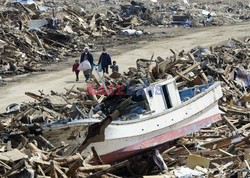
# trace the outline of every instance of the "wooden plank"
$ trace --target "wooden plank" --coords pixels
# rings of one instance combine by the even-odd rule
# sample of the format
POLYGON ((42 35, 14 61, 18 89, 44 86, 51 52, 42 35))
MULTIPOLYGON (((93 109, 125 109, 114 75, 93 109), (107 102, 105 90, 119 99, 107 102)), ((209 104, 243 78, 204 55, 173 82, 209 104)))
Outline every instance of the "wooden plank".
POLYGON ((224 115, 222 118, 227 124, 232 131, 237 131, 238 129, 234 126, 230 120, 231 119, 229 119, 224 115))
POLYGON ((247 160, 249 163, 250 161, 250 148, 246 148, 248 149, 244 149, 244 154, 245 152, 244 159, 247 160))
POLYGON ((102 176, 102 175, 118 169, 122 167, 125 167, 129 165, 131 163, 127 160, 124 161, 119 163, 118 163, 112 166, 111 167, 104 170, 102 170, 92 174, 92 175, 89 176, 89 178, 99 177, 102 176))
POLYGON ((50 174, 51 178, 58 178, 58 177, 55 167, 54 161, 51 162, 50 170, 50 174))
POLYGON ((9 151, 11 151, 12 150, 12 146, 11 141, 8 141, 6 146, 6 150, 9 151))
POLYGON ((219 151, 225 155, 230 156, 234 156, 234 155, 229 153, 222 149, 219 149, 219 151))
POLYGON ((243 126, 239 129, 238 130, 238 131, 242 131, 243 132, 247 130, 249 127, 250 129, 250 123, 247 124, 243 126))
POLYGON ((224 74, 227 80, 229 78, 229 74, 231 70, 232 66, 231 65, 227 65, 226 70, 225 68, 224 74))
POLYGON ((222 148, 231 144, 232 143, 232 139, 239 137, 237 136, 232 136, 230 137, 218 139, 202 144, 201 143, 201 147, 209 148, 213 148, 214 145, 216 145, 216 148, 222 148))
POLYGON ((37 43, 40 48, 44 49, 43 45, 36 32, 33 32, 35 39, 37 43))
POLYGON ((33 114, 36 110, 33 108, 30 108, 26 109, 26 110, 22 112, 17 114, 14 118, 13 121, 18 121, 19 120, 24 116, 33 114))
POLYGON ((180 73, 176 71, 173 72, 182 78, 188 81, 189 82, 193 81, 187 77, 181 73, 180 73))
MULTIPOLYGON (((242 154, 240 155, 231 156, 215 159, 211 160, 211 166, 212 164, 212 163, 225 164, 228 162, 235 161, 235 160, 239 160, 239 158, 242 162, 244 159, 244 155, 242 154)), ((212 169, 212 166, 211 167, 212 169)))
POLYGON ((42 175, 43 176, 45 177, 46 176, 43 170, 40 165, 37 165, 38 169, 38 170, 42 175))
POLYGON ((220 107, 222 106, 218 107, 223 111, 225 112, 234 114, 239 115, 244 115, 248 117, 250 117, 250 112, 244 111, 233 109, 228 108, 224 107, 220 107))
MULTIPOLYGON (((179 74, 184 75, 192 71, 197 67, 200 66, 201 62, 197 62, 195 63, 191 66, 186 69, 182 72, 179 74)), ((180 79, 180 76, 176 76, 174 77, 175 79, 176 80, 180 79)))
POLYGON ((210 166, 211 160, 206 158, 199 155, 196 155, 190 154, 187 159, 187 166, 192 169, 193 169, 197 166, 201 166, 205 168, 209 168, 210 166))
POLYGON ((29 92, 25 92, 25 95, 29 96, 34 99, 40 101, 45 98, 43 98, 43 97, 33 93, 29 92))
POLYGON ((110 178, 122 178, 122 177, 114 175, 114 174, 109 173, 105 174, 110 178))
POLYGON ((59 177, 65 178, 69 178, 67 176, 58 166, 54 164, 54 167, 57 172, 57 174, 58 172, 60 176, 59 177))
POLYGON ((103 165, 104 163, 101 159, 96 150, 95 151, 95 147, 91 147, 91 149, 93 153, 93 155, 98 164, 103 165))
POLYGON ((178 147, 174 146, 166 150, 162 153, 162 155, 167 154, 173 151, 178 147))
POLYGON ((249 164, 247 160, 244 160, 245 163, 249 171, 250 171, 250 167, 249 164))
POLYGON ((28 14, 35 15, 35 13, 30 9, 23 5, 22 3, 18 2, 18 3, 28 14))
POLYGON ((103 95, 98 99, 98 103, 101 103, 106 97, 107 96, 103 95))
POLYGON ((123 109, 128 103, 129 105, 128 100, 132 101, 131 100, 131 98, 128 98, 120 104, 117 108, 112 114, 107 116, 104 120, 99 123, 93 124, 89 126, 87 135, 85 139, 78 149, 77 151, 78 153, 82 153, 84 149, 92 143, 95 142, 99 141, 103 141, 104 139, 104 132, 107 126, 112 122, 114 118, 118 117, 120 114, 119 109, 123 109))
POLYGON ((34 160, 33 162, 39 165, 48 166, 50 165, 50 162, 46 161, 45 161, 41 159, 38 160, 39 159, 34 160))
POLYGON ((209 82, 208 81, 208 79, 206 75, 202 69, 201 66, 198 66, 198 68, 200 71, 201 78, 202 78, 205 83, 209 82))
POLYGON ((92 165, 94 166, 90 165, 89 166, 81 167, 77 170, 83 172, 98 171, 110 168, 112 166, 110 165, 92 165))
POLYGON ((245 102, 250 102, 250 93, 246 94, 240 99, 245 102))
POLYGON ((74 89, 75 85, 73 85, 70 90, 68 90, 65 88, 67 90, 66 95, 69 95, 73 89, 74 89))
POLYGON ((82 156, 78 153, 75 153, 77 154, 67 157, 62 157, 53 159, 58 162, 59 165, 67 165, 73 163, 78 160, 83 160, 82 156))
POLYGON ((75 174, 78 168, 82 166, 83 164, 83 158, 82 160, 78 160, 71 166, 70 167, 68 171, 67 170, 66 174, 68 177, 73 177, 75 174))
POLYGON ((4 6, 6 6, 9 2, 11 0, 7 0, 4 2, 4 6))
POLYGON ((143 176, 143 178, 165 178, 167 176, 161 175, 154 175, 156 176, 150 175, 152 176, 143 176))
POLYGON ((19 160, 23 159, 27 157, 27 155, 23 154, 23 153, 16 149, 14 149, 14 150, 6 152, 0 153, 0 160, 5 161, 15 162, 19 160))
POLYGON ((190 60, 195 62, 195 58, 193 54, 189 52, 188 53, 187 55, 190 60))
POLYGON ((3 175, 1 176, 6 177, 10 175, 10 174, 16 170, 21 168, 21 166, 23 166, 25 162, 25 160, 23 159, 21 160, 14 165, 13 165, 11 169, 9 170, 3 175))
POLYGON ((50 149, 55 149, 55 146, 53 145, 46 139, 41 135, 40 135, 35 138, 36 140, 41 142, 42 144, 43 145, 49 148, 50 149))
POLYGON ((6 164, 2 161, 0 159, 0 164, 5 167, 5 168, 9 170, 12 169, 11 167, 6 164))

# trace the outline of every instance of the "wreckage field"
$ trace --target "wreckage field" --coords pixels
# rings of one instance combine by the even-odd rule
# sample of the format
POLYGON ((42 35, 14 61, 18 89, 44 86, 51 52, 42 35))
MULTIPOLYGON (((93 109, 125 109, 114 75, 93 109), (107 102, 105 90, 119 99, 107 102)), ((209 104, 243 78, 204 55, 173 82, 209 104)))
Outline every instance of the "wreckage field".
POLYGON ((249 30, 250 5, 248 1, 191 1, 186 0, 176 1, 153 0, 133 1, 112 0, 90 1, 61 1, 5 0, 0 2, 0 129, 0 175, 4 177, 60 177, 180 177, 250 177, 250 169, 250 39, 249 30), (98 60, 105 47, 112 60, 117 62, 119 71, 109 69, 109 74, 103 73, 98 60), (88 80, 85 72, 91 69, 91 59, 80 55, 87 55, 86 48, 93 56, 92 74, 88 80), (72 70, 75 60, 80 60, 79 72, 79 82, 72 70))

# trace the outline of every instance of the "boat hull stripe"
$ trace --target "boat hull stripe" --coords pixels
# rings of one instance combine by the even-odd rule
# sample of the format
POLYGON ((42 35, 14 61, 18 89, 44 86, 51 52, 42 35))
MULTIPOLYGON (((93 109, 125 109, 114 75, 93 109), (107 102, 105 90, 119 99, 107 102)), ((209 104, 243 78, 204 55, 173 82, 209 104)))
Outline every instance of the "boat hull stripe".
POLYGON ((126 147, 107 154, 101 156, 102 160, 106 163, 114 162, 115 161, 120 160, 129 156, 131 156, 146 149, 160 145, 167 142, 181 137, 186 135, 197 131, 201 128, 205 127, 208 125, 218 121, 222 119, 220 114, 215 114, 217 115, 214 115, 204 119, 177 129, 170 131, 158 136, 144 140, 141 141, 137 143, 126 147))

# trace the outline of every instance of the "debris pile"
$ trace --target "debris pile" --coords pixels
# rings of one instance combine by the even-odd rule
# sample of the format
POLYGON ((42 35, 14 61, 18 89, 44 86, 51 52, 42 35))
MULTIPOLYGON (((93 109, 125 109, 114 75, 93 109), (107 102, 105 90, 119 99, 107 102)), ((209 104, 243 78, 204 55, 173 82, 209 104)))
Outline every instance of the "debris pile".
POLYGON ((211 25, 217 25, 228 24, 248 20, 250 9, 249 4, 242 2, 215 2, 205 5, 202 3, 190 3, 186 1, 176 3, 142 3, 134 1, 129 2, 104 2, 105 5, 100 4, 89 1, 87 6, 80 4, 64 3, 60 1, 56 4, 52 2, 16 1, 7 1, 2 3, 0 20, 1 24, 0 39, 0 75, 3 77, 39 71, 44 71, 43 66, 50 63, 60 61, 67 56, 77 55, 83 48, 87 44, 92 45, 102 37, 106 40, 115 40, 116 36, 123 35, 130 36, 146 34, 143 28, 146 27, 150 28, 151 25, 160 27, 185 26, 195 27, 211 25), (92 9, 96 9, 93 13, 92 9))
POLYGON ((38 176, 66 177, 75 176, 84 177, 88 176, 92 177, 104 175, 110 176, 115 175, 128 176, 155 175, 161 173, 166 175, 180 177, 189 175, 204 176, 229 177, 235 175, 245 176, 250 174, 249 139, 250 118, 249 99, 249 78, 250 40, 247 38, 242 41, 231 38, 226 44, 208 49, 199 47, 188 52, 172 50, 173 56, 164 59, 160 57, 148 59, 138 59, 136 68, 131 67, 125 74, 113 73, 109 76, 104 75, 102 81, 92 77, 93 82, 88 84, 86 88, 76 88, 66 89, 66 93, 58 93, 52 90, 50 95, 46 95, 40 90, 40 95, 28 92, 25 93, 36 101, 20 105, 14 104, 8 106, 6 112, 0 115, 1 122, 0 129, 1 140, 0 155, 0 174, 10 177, 24 176, 33 177, 34 174, 38 176), (55 146, 42 136, 42 127, 51 124, 65 124, 73 120, 86 119, 91 117, 103 120, 117 110, 126 116, 119 119, 136 119, 128 111, 136 110, 142 112, 144 106, 133 102, 130 95, 122 95, 132 87, 138 91, 141 86, 145 86, 163 79, 171 78, 171 76, 175 78, 179 89, 216 81, 221 81, 224 96, 220 101, 220 107, 223 112, 223 120, 203 129, 196 133, 181 138, 169 143, 170 147, 161 154, 157 151, 152 150, 124 161, 105 166, 93 147, 93 155, 85 158, 78 154, 64 156, 69 145, 63 143, 59 146, 55 146), (93 158, 95 162, 100 165, 93 165, 93 158))
MULTIPOLYGON (((54 30, 51 31, 48 29, 44 31, 38 31, 38 29, 32 29, 27 25, 32 25, 32 19, 39 18, 35 12, 30 8, 20 3, 12 3, 5 6, 2 10, 0 19, 1 23, 0 42, 1 53, 0 58, 0 75, 4 77, 9 76, 18 75, 31 72, 44 71, 43 66, 52 62, 57 62, 64 57, 62 56, 68 55, 70 45, 68 45, 69 41, 69 37, 54 30), (57 37, 57 41, 53 40, 57 37)), ((43 24, 45 20, 35 20, 37 25, 43 24)), ((34 8, 37 6, 29 5, 34 8)))

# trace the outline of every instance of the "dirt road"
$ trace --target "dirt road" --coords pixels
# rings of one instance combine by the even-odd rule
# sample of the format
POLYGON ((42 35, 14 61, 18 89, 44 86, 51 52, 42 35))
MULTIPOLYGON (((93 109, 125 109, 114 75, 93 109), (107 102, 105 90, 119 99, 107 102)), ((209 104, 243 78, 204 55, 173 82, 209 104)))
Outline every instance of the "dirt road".
MULTIPOLYGON (((249 35, 250 28, 250 24, 241 24, 243 25, 232 26, 216 27, 212 29, 207 29, 201 32, 193 33, 183 36, 176 37, 169 39, 163 39, 160 41, 156 41, 150 42, 142 47, 136 49, 130 50, 119 55, 113 56, 113 60, 116 60, 122 71, 126 70, 128 66, 135 66, 135 61, 139 58, 150 58, 153 53, 155 57, 160 56, 164 58, 170 55, 169 49, 171 48, 179 50, 188 50, 196 46, 208 46, 220 43, 232 37, 237 38, 243 37, 249 35)), ((84 80, 82 75, 79 83, 74 81, 74 76, 71 71, 70 67, 65 69, 57 72, 52 72, 44 74, 33 76, 28 78, 23 81, 12 86, 13 85, 2 87, 0 89, 0 112, 4 111, 6 106, 12 103, 19 103, 23 101, 27 102, 32 99, 25 95, 25 91, 35 92, 36 94, 39 89, 45 91, 43 92, 48 93, 52 90, 59 92, 63 91, 65 87, 66 88, 71 88, 75 83, 77 87, 85 85, 84 80)))

